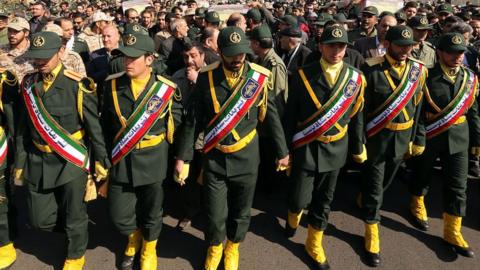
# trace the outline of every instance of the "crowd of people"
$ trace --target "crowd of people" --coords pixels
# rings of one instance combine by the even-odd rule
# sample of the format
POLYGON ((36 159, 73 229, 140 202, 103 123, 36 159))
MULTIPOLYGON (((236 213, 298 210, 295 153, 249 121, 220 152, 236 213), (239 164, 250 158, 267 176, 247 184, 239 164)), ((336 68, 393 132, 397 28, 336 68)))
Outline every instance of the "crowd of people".
POLYGON ((318 269, 330 269, 322 243, 337 182, 352 170, 359 171, 361 182, 356 201, 365 225, 364 252, 366 265, 380 266, 380 213, 385 191, 396 177, 403 174, 407 180, 413 225, 424 232, 429 229, 428 212, 424 200, 428 193, 434 165, 442 168, 444 240, 455 253, 473 258, 474 252, 462 235, 461 228, 467 205, 466 193, 468 176, 480 178, 480 116, 477 102, 480 40, 480 5, 455 6, 448 1, 406 1, 398 11, 382 11, 359 0, 334 2, 318 0, 234 2, 243 9, 226 14, 212 8, 213 2, 154 0, 142 10, 122 8, 121 1, 62 1, 47 0, 5 7, 0 19, 0 269, 7 269, 16 261, 11 194, 13 186, 26 186, 29 224, 34 229, 65 232, 66 238, 66 255, 63 270, 83 269, 88 239, 88 202, 102 195, 108 202, 109 216, 115 228, 127 241, 121 264, 122 270, 133 269, 139 255, 140 270, 157 269, 157 240, 161 232, 165 183, 171 181, 181 186, 180 199, 183 207, 177 227, 187 229, 196 215, 206 216, 205 239, 208 245, 203 269, 216 270, 223 259, 224 270, 239 269, 239 246, 248 232, 252 204, 257 185, 267 192, 280 182, 288 185, 288 207, 285 211, 285 238, 294 236, 304 215, 308 223, 305 250, 318 269))

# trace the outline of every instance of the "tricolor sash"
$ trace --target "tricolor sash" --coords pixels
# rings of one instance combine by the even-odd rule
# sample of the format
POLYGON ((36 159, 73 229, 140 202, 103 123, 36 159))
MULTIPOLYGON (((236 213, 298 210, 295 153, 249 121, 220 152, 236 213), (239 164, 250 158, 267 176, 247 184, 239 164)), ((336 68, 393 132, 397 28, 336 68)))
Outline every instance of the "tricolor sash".
POLYGON ((463 68, 465 76, 460 89, 455 97, 442 111, 435 115, 431 123, 427 125, 426 130, 426 135, 428 139, 436 136, 445 131, 457 121, 466 111, 471 105, 474 100, 476 90, 478 82, 477 78, 473 72, 463 68))
POLYGON ((175 91, 175 87, 162 81, 156 81, 150 88, 142 100, 140 104, 131 115, 127 121, 125 128, 120 131, 115 138, 114 145, 112 152, 112 163, 115 165, 125 156, 132 151, 137 143, 141 141, 158 120, 172 98, 175 91))
POLYGON ((313 141, 318 137, 323 135, 331 129, 339 119, 341 119, 351 105, 355 100, 362 87, 362 77, 360 73, 349 67, 342 78, 337 78, 341 82, 336 91, 322 107, 321 107, 303 123, 301 124, 298 132, 293 137, 292 143, 294 148, 300 147, 313 141))
POLYGON ((230 97, 222 106, 219 112, 209 123, 205 131, 204 146, 203 150, 206 154, 234 129, 252 106, 264 87, 268 76, 251 68, 248 72, 246 77, 237 87, 230 97))
POLYGON ((374 113, 367 125, 367 137, 371 137, 380 131, 396 117, 405 107, 414 95, 423 73, 424 66, 419 63, 410 60, 407 64, 407 69, 404 73, 404 75, 399 85, 388 98, 374 113))
POLYGON ((7 137, 5 131, 1 126, 0 128, 0 165, 2 165, 5 161, 7 156, 8 146, 8 142, 7 137))
POLYGON ((89 157, 88 150, 81 142, 76 139, 53 119, 44 106, 42 101, 38 93, 38 89, 35 87, 36 79, 32 81, 32 76, 30 76, 25 78, 22 84, 22 94, 27 110, 29 116, 36 130, 42 139, 59 155, 69 162, 87 171, 89 166, 89 157))

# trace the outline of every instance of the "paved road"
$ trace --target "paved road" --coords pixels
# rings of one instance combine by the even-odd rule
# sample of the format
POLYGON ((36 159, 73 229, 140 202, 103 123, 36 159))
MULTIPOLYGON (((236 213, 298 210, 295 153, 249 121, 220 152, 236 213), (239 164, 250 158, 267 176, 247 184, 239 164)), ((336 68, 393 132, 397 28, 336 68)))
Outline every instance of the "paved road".
MULTIPOLYGON (((396 180, 387 193, 382 215, 381 244, 383 263, 378 269, 402 269, 456 269, 469 270, 480 269, 480 184, 479 180, 469 180, 468 191, 468 216, 464 221, 464 236, 477 253, 477 258, 470 259, 456 256, 442 241, 441 237, 443 228, 441 217, 441 179, 437 173, 434 184, 426 202, 429 212, 431 227, 428 233, 421 232, 411 225, 408 213, 408 196, 404 183, 396 180)), ((258 191, 254 205, 251 228, 244 243, 240 247, 241 258, 240 269, 248 270, 309 269, 311 264, 303 249, 306 233, 306 224, 302 220, 302 227, 293 239, 287 240, 282 235, 286 208, 285 201, 286 185, 279 185, 270 196, 258 191)), ((358 176, 354 174, 346 178, 340 178, 324 243, 326 253, 332 269, 369 269, 362 260, 363 224, 359 218, 359 211, 355 204, 354 199, 357 192, 358 176)), ((159 269, 201 269, 206 249, 201 230, 205 223, 201 216, 194 220, 193 226, 184 232, 178 231, 175 227, 177 220, 173 214, 178 205, 176 187, 167 189, 166 213, 163 230, 158 245, 159 269)), ((64 238, 60 234, 32 231, 26 226, 25 207, 25 190, 17 191, 16 201, 19 206, 19 236, 15 243, 18 253, 17 261, 12 269, 61 269, 64 256, 64 238)), ((87 260, 86 269, 102 270, 115 269, 120 260, 126 240, 117 233, 109 223, 104 199, 89 204, 90 222, 90 240, 86 256, 87 260)))

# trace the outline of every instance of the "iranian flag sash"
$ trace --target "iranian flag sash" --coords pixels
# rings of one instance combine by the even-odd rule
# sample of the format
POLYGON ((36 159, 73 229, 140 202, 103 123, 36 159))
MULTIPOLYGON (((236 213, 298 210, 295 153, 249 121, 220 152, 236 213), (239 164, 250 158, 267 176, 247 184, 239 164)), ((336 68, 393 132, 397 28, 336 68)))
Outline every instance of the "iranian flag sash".
POLYGON ((478 79, 472 71, 463 68, 465 75, 460 89, 455 97, 442 111, 435 115, 431 123, 428 124, 426 128, 426 135, 428 139, 432 138, 447 130, 451 126, 462 116, 471 105, 474 100, 477 87, 478 83, 478 79))
POLYGON ((268 74, 262 73, 255 69, 251 68, 248 72, 244 81, 240 83, 226 102, 221 107, 219 112, 209 123, 205 131, 204 146, 203 150, 206 154, 213 148, 225 137, 231 132, 246 114, 251 107, 252 107, 268 80, 268 74))
POLYGON ((360 73, 349 67, 343 78, 339 78, 337 79, 343 83, 339 85, 337 90, 321 108, 311 116, 303 123, 301 125, 298 132, 293 137, 292 143, 295 149, 311 142, 331 129, 339 119, 341 119, 351 105, 355 100, 362 86, 362 77, 360 73))
POLYGON ((164 111, 174 94, 175 90, 175 86, 162 81, 156 81, 150 88, 142 100, 140 104, 131 115, 127 121, 126 127, 116 136, 112 153, 112 163, 115 165, 124 157, 133 150, 136 144, 141 141, 158 120, 160 116, 164 111))
POLYGON ((89 155, 88 150, 81 142, 76 139, 53 119, 44 106, 42 101, 35 86, 36 82, 36 75, 30 75, 23 80, 21 90, 22 88, 22 94, 27 110, 29 116, 36 130, 40 136, 52 149, 55 152, 69 162, 81 168, 87 172, 89 168, 89 155))
POLYGON ((374 113, 367 125, 367 137, 371 137, 380 131, 399 114, 413 97, 419 83, 425 67, 421 64, 410 60, 407 64, 407 69, 404 73, 404 75, 399 85, 390 96, 374 113))
POLYGON ((0 165, 2 165, 6 160, 8 148, 8 142, 7 137, 5 131, 1 126, 0 129, 0 165))

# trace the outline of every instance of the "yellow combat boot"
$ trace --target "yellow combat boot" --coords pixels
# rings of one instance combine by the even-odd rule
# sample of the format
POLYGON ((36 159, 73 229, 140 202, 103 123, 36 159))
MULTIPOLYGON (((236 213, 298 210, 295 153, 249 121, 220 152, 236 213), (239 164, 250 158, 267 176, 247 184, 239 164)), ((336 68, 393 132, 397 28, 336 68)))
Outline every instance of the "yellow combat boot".
POLYGON ((156 270, 157 268, 157 257, 156 248, 157 240, 149 241, 143 240, 143 244, 141 253, 140 264, 140 269, 143 270, 156 270))
POLYGON ((80 257, 82 258, 74 259, 66 259, 63 268, 63 270, 82 270, 85 263, 85 256, 80 257))
POLYGON ((325 253, 322 245, 323 231, 316 229, 309 225, 308 228, 308 232, 306 241, 305 246, 306 251, 309 255, 315 262, 317 264, 318 268, 323 270, 330 269, 330 267, 327 261, 325 253))
POLYGON ((0 248, 0 269, 8 269, 16 260, 16 251, 13 245, 13 243, 10 243, 1 247, 0 248))
POLYGON ((365 236, 364 240, 366 255, 366 262, 368 265, 372 267, 376 267, 380 265, 380 243, 379 236, 378 223, 370 224, 366 223, 365 226, 365 236))
POLYGON ((128 236, 128 243, 125 250, 121 267, 122 270, 129 270, 133 269, 134 259, 136 254, 140 251, 142 243, 142 238, 141 231, 138 229, 132 233, 128 236))
POLYGON ((227 240, 227 241, 224 253, 225 253, 224 264, 224 266, 225 270, 237 270, 239 266, 239 252, 238 247, 239 249, 239 243, 234 243, 229 240, 227 240))
POLYGON ((222 257, 223 251, 223 247, 222 243, 221 243, 217 245, 213 245, 208 248, 207 255, 205 262, 205 270, 215 270, 217 269, 222 257))
POLYGON ((289 211, 288 212, 287 221, 285 227, 285 236, 288 238, 290 238, 294 236, 298 227, 300 223, 301 218, 303 213, 303 210, 298 213, 293 213, 289 211))
POLYGON ((427 231, 429 227, 428 220, 427 211, 424 202, 424 196, 411 196, 410 207, 410 211, 413 216, 415 220, 416 225, 423 231, 427 231))
POLYGON ((444 240, 454 248, 457 253, 463 256, 468 257, 474 257, 474 252, 469 246, 467 242, 463 238, 461 231, 461 226, 462 218, 457 216, 450 215, 446 213, 443 214, 444 222, 444 240))

